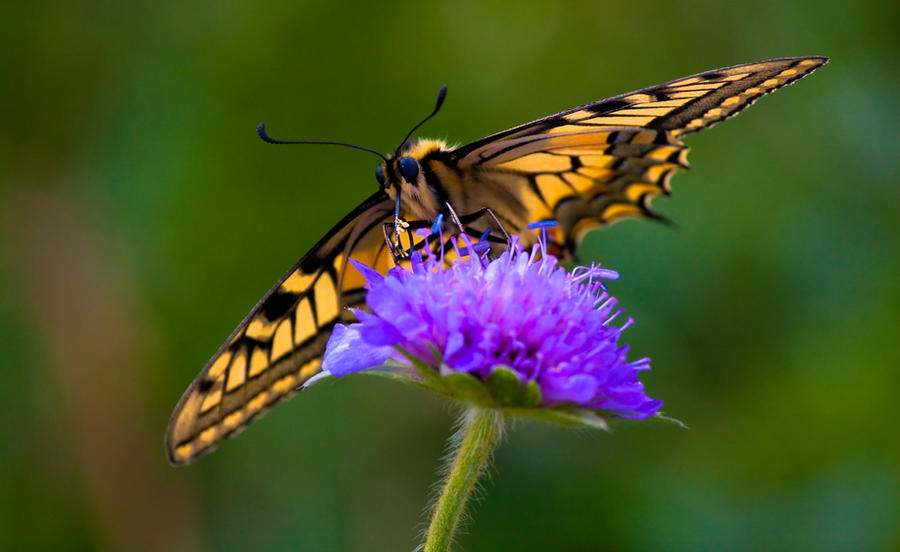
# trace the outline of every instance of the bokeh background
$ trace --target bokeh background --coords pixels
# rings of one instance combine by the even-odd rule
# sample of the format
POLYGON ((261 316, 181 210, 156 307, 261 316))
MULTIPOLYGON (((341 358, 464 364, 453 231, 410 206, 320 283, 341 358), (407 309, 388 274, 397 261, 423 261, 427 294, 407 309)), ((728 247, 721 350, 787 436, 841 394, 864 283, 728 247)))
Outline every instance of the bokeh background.
POLYGON ((437 397, 366 377, 349 378, 304 392, 188 469, 167 466, 161 440, 171 409, 191 379, 258 298, 340 216, 375 189, 372 157, 339 148, 267 146, 253 132, 263 120, 273 135, 290 139, 346 140, 388 152, 431 107, 439 84, 451 86, 445 109, 421 133, 463 142, 572 106, 720 66, 790 55, 829 55, 832 63, 711 131, 688 137, 694 169, 675 178, 673 196, 654 203, 678 228, 631 220, 589 236, 581 254, 622 272, 612 291, 638 323, 626 333, 635 355, 654 358, 646 388, 691 429, 659 422, 618 423, 611 434, 571 431, 520 422, 510 429, 460 546, 461 550, 896 550, 900 545, 900 442, 897 430, 900 240, 897 146, 897 9, 892 2, 741 3, 557 2, 543 5, 487 1, 378 3, 326 2, 77 2, 43 0, 0 7, 0 232, 0 371, 0 550, 391 551, 414 549, 455 412, 437 397))

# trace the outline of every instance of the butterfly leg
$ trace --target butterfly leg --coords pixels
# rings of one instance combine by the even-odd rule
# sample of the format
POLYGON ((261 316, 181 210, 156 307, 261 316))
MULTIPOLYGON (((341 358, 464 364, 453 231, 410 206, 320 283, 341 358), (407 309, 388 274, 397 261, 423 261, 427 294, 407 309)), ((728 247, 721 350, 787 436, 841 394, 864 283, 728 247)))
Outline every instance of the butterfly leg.
MULTIPOLYGON (((383 223, 382 227, 385 242, 396 264, 409 259, 414 251, 420 250, 424 247, 430 247, 439 242, 441 234, 435 234, 416 240, 416 231, 434 226, 432 222, 422 220, 408 221, 396 216, 393 221, 383 223)), ((485 240, 504 245, 510 243, 511 237, 503 225, 491 209, 486 208, 464 215, 458 215, 451 205, 445 204, 450 220, 452 234, 467 234, 480 240, 485 240), (488 215, 492 222, 485 231, 478 230, 469 225, 488 215), (491 236, 490 231, 495 228, 502 232, 503 237, 491 236)))
POLYGON ((460 233, 465 232, 465 229, 457 214, 449 202, 445 202, 445 206, 453 223, 456 225, 460 233))
POLYGON ((408 243, 412 244, 414 243, 411 225, 404 220, 396 217, 393 222, 386 222, 382 224, 385 242, 396 265, 401 260, 409 258, 409 249, 403 246, 403 234, 405 233, 408 243))
POLYGON ((386 222, 382 224, 385 242, 396 264, 403 260, 410 258, 413 251, 418 250, 425 246, 429 238, 421 239, 417 242, 415 238, 418 230, 431 227, 432 223, 423 220, 407 221, 402 218, 392 222, 386 222))
MULTIPOLYGON (((486 215, 490 217, 496 227, 504 236, 502 243, 510 243, 511 237, 501 222, 491 209, 486 207, 472 213, 467 214, 458 218, 452 208, 448 203, 447 207, 450 211, 451 215, 458 226, 462 229, 465 224, 469 224, 486 215)), ((498 243, 501 243, 501 239, 487 236, 498 243)))
POLYGON ((395 201, 393 226, 394 224, 394 236, 398 245, 401 242, 400 233, 401 228, 406 229, 408 226, 405 220, 400 217, 401 199, 401 194, 399 188, 398 189, 395 201))

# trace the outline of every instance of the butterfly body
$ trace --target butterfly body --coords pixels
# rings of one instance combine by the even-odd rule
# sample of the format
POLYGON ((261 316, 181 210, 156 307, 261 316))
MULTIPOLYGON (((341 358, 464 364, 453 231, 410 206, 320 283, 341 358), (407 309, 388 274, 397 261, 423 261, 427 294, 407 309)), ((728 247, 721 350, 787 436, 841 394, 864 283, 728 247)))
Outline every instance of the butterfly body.
MULTIPOLYGON (((499 133, 456 149, 439 140, 407 140, 375 170, 379 189, 339 222, 261 299, 204 367, 176 406, 166 433, 166 449, 171 464, 186 464, 211 450, 223 439, 239 432, 273 405, 285 399, 321 369, 321 355, 334 324, 354 319, 349 307, 362 305, 365 296, 364 279, 348 262, 351 257, 383 273, 396 263, 395 251, 384 239, 390 226, 401 250, 422 246, 421 238, 403 237, 400 228, 409 221, 433 221, 442 213, 447 231, 456 216, 489 211, 505 230, 519 235, 525 245, 537 235, 527 224, 550 218, 560 223, 550 234, 561 254, 573 251, 587 231, 632 216, 660 218, 650 207, 653 197, 670 194, 669 180, 674 172, 688 167, 683 137, 734 116, 762 96, 807 75, 828 61, 823 56, 768 60, 710 71, 567 110, 499 133)), ((491 223, 488 219, 472 219, 475 235, 491 223)))

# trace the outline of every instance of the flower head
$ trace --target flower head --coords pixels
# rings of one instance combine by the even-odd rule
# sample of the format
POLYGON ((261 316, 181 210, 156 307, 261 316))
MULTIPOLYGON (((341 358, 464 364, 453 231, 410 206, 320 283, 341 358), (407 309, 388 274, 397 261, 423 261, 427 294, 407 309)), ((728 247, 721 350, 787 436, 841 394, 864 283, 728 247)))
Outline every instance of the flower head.
POLYGON ((486 382, 495 404, 502 406, 529 406, 597 411, 621 417, 644 418, 655 415, 662 403, 646 396, 637 373, 650 368, 648 358, 627 362, 628 346, 617 344, 623 330, 633 323, 631 317, 617 327, 611 324, 622 313, 601 280, 618 278, 618 274, 595 265, 577 267, 570 273, 558 265, 557 259, 546 252, 543 241, 526 250, 513 238, 507 250, 491 261, 472 241, 454 242, 459 260, 447 269, 440 255, 414 255, 410 268, 394 267, 384 276, 359 262, 351 261, 367 280, 366 306, 372 311, 356 310, 357 324, 337 325, 328 343, 322 368, 334 377, 369 369, 388 362, 419 365, 418 380, 426 379, 441 391, 441 380, 486 382), (510 379, 514 388, 528 390, 509 398, 510 379))

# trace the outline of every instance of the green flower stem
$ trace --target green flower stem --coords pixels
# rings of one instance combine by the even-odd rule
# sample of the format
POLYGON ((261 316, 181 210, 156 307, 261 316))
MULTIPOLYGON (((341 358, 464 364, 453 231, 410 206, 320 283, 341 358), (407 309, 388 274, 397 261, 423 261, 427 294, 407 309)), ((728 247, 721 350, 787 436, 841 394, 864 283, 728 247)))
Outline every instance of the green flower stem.
POLYGON ((500 410, 491 408, 471 407, 465 414, 463 425, 453 439, 458 442, 458 449, 450 467, 431 517, 423 552, 445 552, 449 550, 467 501, 473 490, 478 477, 486 466, 493 450, 501 438, 503 423, 503 417, 500 410))

